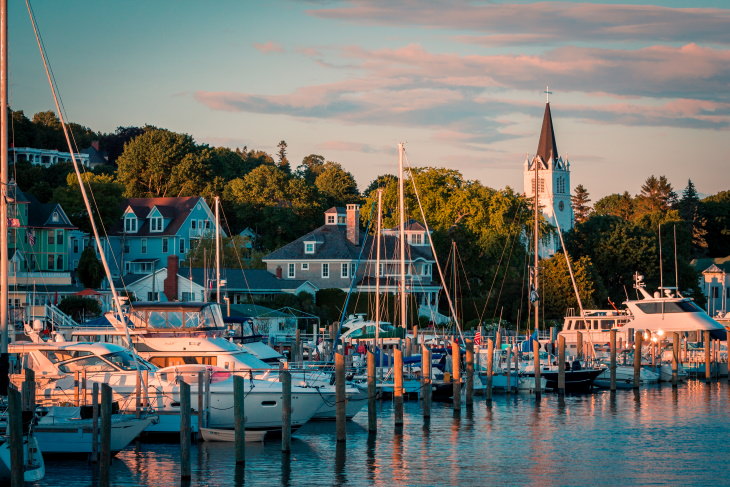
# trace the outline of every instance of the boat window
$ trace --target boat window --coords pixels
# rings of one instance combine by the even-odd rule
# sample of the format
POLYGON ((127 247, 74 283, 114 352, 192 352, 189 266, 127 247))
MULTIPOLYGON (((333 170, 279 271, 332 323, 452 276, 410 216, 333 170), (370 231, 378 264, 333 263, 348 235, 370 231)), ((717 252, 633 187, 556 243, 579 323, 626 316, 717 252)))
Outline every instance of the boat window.
MULTIPOLYGON (((103 355, 101 356, 122 370, 129 371, 133 371, 137 370, 134 358, 131 354, 125 351, 120 351, 103 355)), ((138 359, 140 370, 151 369, 145 361, 138 359)))
POLYGON ((198 364, 213 365, 217 365, 217 357, 213 356, 171 356, 167 357, 151 357, 149 362, 161 368, 172 366, 198 364))
POLYGON ((585 324, 583 320, 576 320, 575 323, 575 330, 582 330, 586 329, 585 324))
POLYGON ((200 323, 201 322, 200 317, 200 313, 196 312, 185 312, 185 326, 188 328, 197 328, 201 326, 200 323))
POLYGON ((637 303, 637 307, 645 313, 648 314, 675 313, 697 312, 701 311, 692 301, 675 301, 673 302, 661 302, 637 303))
POLYGON ((76 360, 75 360, 59 365, 59 370, 65 373, 72 373, 85 370, 88 372, 115 372, 116 370, 113 366, 97 356, 92 356, 76 360))
POLYGON ((149 327, 158 328, 167 328, 167 313, 158 311, 150 311, 147 318, 147 323, 149 327))
POLYGON ((92 355, 92 353, 88 351, 55 350, 45 350, 41 352, 53 363, 56 363, 65 361, 84 356, 92 355))
POLYGON ((616 321, 612 320, 602 320, 600 329, 604 330, 608 330, 612 329, 616 321))
POLYGON ((181 312, 168 312, 167 315, 167 326, 171 328, 181 328, 183 325, 183 317, 181 312))

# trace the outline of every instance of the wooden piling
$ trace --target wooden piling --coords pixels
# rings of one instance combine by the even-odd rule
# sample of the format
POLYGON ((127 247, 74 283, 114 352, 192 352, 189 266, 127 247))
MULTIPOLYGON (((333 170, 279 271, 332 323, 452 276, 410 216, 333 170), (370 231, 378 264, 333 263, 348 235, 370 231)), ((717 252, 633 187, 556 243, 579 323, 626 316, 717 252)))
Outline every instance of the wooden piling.
POLYGON ((22 487, 24 484, 24 466, 23 443, 22 398, 21 393, 11 385, 8 389, 8 419, 9 439, 10 461, 10 485, 14 487, 22 487))
POLYGON ((74 405, 77 407, 81 406, 80 401, 80 371, 77 370, 74 375, 74 405))
POLYGON ((576 359, 581 360, 583 357, 583 334, 581 331, 577 331, 576 336, 576 359))
POLYGON ((210 405, 211 393, 210 389, 211 381, 211 368, 206 367, 204 374, 204 391, 203 414, 203 426, 207 428, 209 423, 210 409, 210 405))
POLYGON ((204 371, 199 371, 197 375, 197 389, 198 393, 197 398, 197 408, 198 428, 205 427, 204 414, 205 409, 204 400, 204 393, 205 389, 204 384, 204 371))
POLYGON ((633 388, 637 390, 640 386, 641 360, 642 350, 642 344, 643 334, 639 331, 635 331, 634 350, 634 365, 633 388))
POLYGON ((112 403, 112 388, 107 384, 101 384, 101 390, 100 447, 100 456, 99 460, 100 472, 100 480, 102 484, 109 485, 109 470, 111 462, 111 437, 112 403))
POLYGON ((394 373, 393 397, 394 405, 394 424, 397 426, 403 425, 403 403, 404 399, 403 397, 404 393, 403 382, 403 358, 402 351, 398 348, 394 348, 393 352, 394 354, 394 363, 393 367, 394 373))
POLYGON ((87 371, 85 368, 82 372, 81 383, 81 402, 83 406, 87 405, 87 371))
POLYGON ((141 373, 139 369, 135 375, 135 417, 140 419, 141 415, 142 400, 141 398, 142 388, 141 381, 142 383, 141 373))
POLYGON ((376 399, 376 371, 375 356, 372 351, 367 351, 367 377, 368 399, 368 433, 375 433, 377 430, 377 414, 375 397, 376 399))
POLYGON ((242 376, 236 375, 233 377, 234 395, 234 439, 235 459, 236 465, 245 465, 245 459, 245 380, 242 376))
POLYGON ((468 408, 473 406, 474 377, 474 344, 472 340, 466 339, 465 343, 466 347, 466 405, 468 408))
POLYGON ((495 336, 495 348, 497 351, 501 351, 502 345, 502 341, 501 332, 498 331, 495 336))
POLYGON ((191 431, 191 400, 190 385, 183 381, 180 381, 180 452, 181 472, 180 474, 182 479, 190 479, 191 475, 190 453, 191 431))
POLYGON ((412 351, 412 355, 418 354, 417 353, 420 347, 419 343, 418 332, 418 327, 419 326, 415 325, 412 328, 412 340, 411 344, 413 349, 412 351))
POLYGON ((432 361, 431 350, 424 344, 422 347, 422 395, 422 406, 424 419, 430 418, 431 412, 432 390, 432 361))
POLYGON ((301 330, 297 327, 295 337, 295 351, 292 355, 295 363, 299 363, 303 362, 303 357, 301 351, 301 330))
POLYGON ((541 394, 541 368, 539 348, 539 343, 537 339, 532 341, 532 345, 534 360, 534 369, 535 387, 534 391, 536 396, 539 398, 541 394))
POLYGON ((617 345, 616 341, 617 335, 617 329, 611 329, 610 332, 610 388, 611 391, 616 391, 617 387, 616 381, 617 361, 617 345))
MULTIPOLYGON (((279 375, 282 386, 282 439, 281 448, 282 452, 291 452, 291 429, 292 425, 291 418, 292 411, 291 400, 291 373, 287 370, 283 370, 279 375)), ((339 383, 336 387, 339 393, 339 383)), ((339 405, 339 396, 338 398, 338 407, 339 405)))
POLYGON ((460 347, 458 342, 454 340, 451 344, 452 352, 452 370, 453 392, 453 407, 456 412, 461 410, 461 352, 460 347))
POLYGON ((25 377, 22 386, 22 411, 35 411, 35 391, 36 387, 35 380, 35 374, 33 370, 25 367, 24 372, 25 377))
POLYGON ((345 366, 344 355, 337 353, 335 355, 335 380, 336 402, 336 438, 337 442, 346 442, 346 408, 345 385, 345 366))
POLYGON ((486 399, 490 402, 492 398, 493 376, 494 366, 493 362, 494 358, 494 342, 491 338, 487 338, 487 351, 486 374, 487 381, 486 386, 486 399))
POLYGON ((704 338, 705 363, 705 379, 707 382, 711 381, 711 348, 710 333, 708 330, 703 332, 704 338))
POLYGON ((506 393, 509 394, 512 392, 512 375, 510 370, 511 366, 512 354, 512 347, 508 345, 507 349, 505 374, 506 372, 506 393))
POLYGON ((95 463, 99 461, 99 438, 100 434, 99 425, 99 384, 95 381, 92 386, 92 441, 91 462, 95 463))
POLYGON ((405 338, 405 356, 409 358, 412 354, 412 342, 410 337, 405 338))
POLYGON ((679 333, 675 332, 673 333, 672 360, 672 387, 677 389, 678 385, 678 373, 679 351, 679 333))
POLYGON ((565 342, 565 338, 563 335, 559 335, 558 338, 558 394, 565 394, 565 369, 566 361, 565 342))

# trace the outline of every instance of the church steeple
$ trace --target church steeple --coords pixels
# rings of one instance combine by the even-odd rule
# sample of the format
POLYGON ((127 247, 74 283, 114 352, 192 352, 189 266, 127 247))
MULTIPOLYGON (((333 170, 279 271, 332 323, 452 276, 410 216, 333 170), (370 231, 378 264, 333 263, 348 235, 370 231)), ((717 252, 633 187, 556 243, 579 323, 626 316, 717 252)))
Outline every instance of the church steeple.
POLYGON ((551 115, 550 105, 548 101, 546 104, 542 126, 539 142, 536 155, 541 158, 546 168, 549 166, 549 161, 552 159, 555 163, 559 158, 559 157, 551 115))

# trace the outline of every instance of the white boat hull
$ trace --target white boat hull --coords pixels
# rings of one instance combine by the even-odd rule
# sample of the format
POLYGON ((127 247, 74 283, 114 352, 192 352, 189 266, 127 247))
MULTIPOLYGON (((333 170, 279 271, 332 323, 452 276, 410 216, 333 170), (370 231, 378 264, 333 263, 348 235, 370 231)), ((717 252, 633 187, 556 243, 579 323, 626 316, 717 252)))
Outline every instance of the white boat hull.
MULTIPOLYGON (((42 454, 36 439, 33 435, 23 435, 24 482, 35 482, 44 478, 45 474, 45 466, 42 454)), ((11 475, 10 464, 11 466, 9 443, 9 437, 3 436, 0 445, 0 482, 9 482, 11 475)))
MULTIPOLYGON (((235 430, 231 429, 223 429, 201 428, 200 431, 202 437, 205 441, 224 442, 235 442, 235 430)), ((262 442, 266 434, 266 430, 245 430, 245 442, 262 442)))

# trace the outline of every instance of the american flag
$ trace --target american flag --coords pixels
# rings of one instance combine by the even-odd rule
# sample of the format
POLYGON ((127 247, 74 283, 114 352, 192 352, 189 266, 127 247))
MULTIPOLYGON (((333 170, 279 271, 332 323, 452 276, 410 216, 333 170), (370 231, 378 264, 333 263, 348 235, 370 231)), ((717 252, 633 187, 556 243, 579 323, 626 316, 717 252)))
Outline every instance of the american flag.
POLYGON ((477 331, 474 337, 474 344, 478 346, 480 346, 482 343, 482 335, 480 331, 477 331))
POLYGON ((7 223, 8 227, 20 227, 20 220, 16 218, 7 218, 7 223))
POLYGON ((27 234, 27 238, 28 242, 31 246, 34 246, 35 242, 35 234, 33 230, 31 229, 29 229, 27 234))

